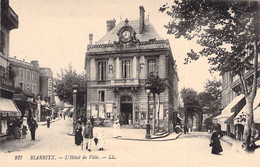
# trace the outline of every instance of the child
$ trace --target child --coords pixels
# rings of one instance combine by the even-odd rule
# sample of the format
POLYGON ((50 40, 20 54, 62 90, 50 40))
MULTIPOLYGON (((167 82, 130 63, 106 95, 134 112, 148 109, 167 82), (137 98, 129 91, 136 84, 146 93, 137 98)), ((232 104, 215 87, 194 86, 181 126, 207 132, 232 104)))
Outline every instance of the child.
POLYGON ((27 134, 27 128, 24 124, 21 130, 22 130, 22 139, 25 139, 27 134))

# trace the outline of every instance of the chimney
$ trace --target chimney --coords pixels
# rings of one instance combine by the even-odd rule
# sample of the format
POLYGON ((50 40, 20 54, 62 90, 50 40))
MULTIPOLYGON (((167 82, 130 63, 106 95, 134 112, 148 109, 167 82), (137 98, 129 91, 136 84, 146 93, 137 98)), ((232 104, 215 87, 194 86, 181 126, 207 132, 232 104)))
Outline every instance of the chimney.
POLYGON ((115 26, 116 20, 114 19, 112 20, 108 20, 106 21, 107 27, 107 33, 111 31, 115 26))
POLYGON ((145 17, 144 15, 145 11, 145 10, 143 6, 141 6, 139 7, 140 11, 139 9, 140 13, 139 24, 139 34, 143 34, 144 33, 145 23, 145 19, 144 21, 145 17))
POLYGON ((93 41, 93 34, 91 32, 89 35, 89 45, 92 45, 93 41))
POLYGON ((32 62, 31 60, 31 64, 35 67, 39 67, 39 64, 37 60, 33 60, 32 62))

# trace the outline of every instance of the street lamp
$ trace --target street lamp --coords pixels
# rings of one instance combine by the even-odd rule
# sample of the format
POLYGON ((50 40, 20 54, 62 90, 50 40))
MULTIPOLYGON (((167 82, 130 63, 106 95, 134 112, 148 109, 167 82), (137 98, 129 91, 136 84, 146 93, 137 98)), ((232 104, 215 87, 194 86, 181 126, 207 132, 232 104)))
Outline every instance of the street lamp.
POLYGON ((72 89, 73 87, 73 135, 75 135, 76 120, 77 119, 76 114, 76 100, 77 90, 78 86, 76 85, 77 84, 73 85, 72 89))
POLYGON ((150 90, 147 86, 146 88, 147 98, 147 115, 148 113, 147 118, 146 130, 146 134, 145 138, 147 139, 151 139, 150 129, 150 125, 149 121, 150 117, 149 108, 149 104, 150 90))

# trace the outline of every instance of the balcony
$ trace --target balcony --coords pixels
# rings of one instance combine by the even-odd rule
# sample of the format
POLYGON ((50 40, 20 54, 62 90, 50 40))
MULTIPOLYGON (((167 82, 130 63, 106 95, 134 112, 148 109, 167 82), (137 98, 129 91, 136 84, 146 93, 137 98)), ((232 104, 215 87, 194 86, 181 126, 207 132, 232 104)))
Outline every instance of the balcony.
POLYGON ((1 89, 9 91, 14 92, 14 85, 13 81, 8 78, 7 78, 0 76, 0 89, 1 89))
POLYGON ((1 21, 4 26, 6 26, 6 28, 10 30, 18 28, 18 16, 9 5, 3 4, 2 5, 2 9, 1 13, 2 17, 1 21))
POLYGON ((139 79, 113 79, 115 80, 111 80, 111 86, 128 87, 135 86, 137 86, 139 85, 139 79))

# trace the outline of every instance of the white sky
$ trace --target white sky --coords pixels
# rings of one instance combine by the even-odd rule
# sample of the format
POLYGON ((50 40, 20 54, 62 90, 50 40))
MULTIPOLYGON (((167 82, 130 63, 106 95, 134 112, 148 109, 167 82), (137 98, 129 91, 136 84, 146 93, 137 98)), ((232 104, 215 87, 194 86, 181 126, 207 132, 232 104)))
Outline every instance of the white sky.
POLYGON ((174 35, 166 35, 166 29, 162 26, 168 23, 170 17, 165 14, 158 12, 159 7, 164 4, 166 0, 9 0, 10 5, 19 17, 19 28, 11 31, 10 36, 10 57, 16 57, 21 60, 25 58, 27 62, 34 60, 38 60, 41 67, 50 67, 55 75, 59 73, 61 68, 67 68, 70 61, 72 66, 79 73, 84 71, 84 63, 89 33, 94 33, 94 42, 102 38, 106 32, 106 21, 115 18, 117 25, 120 21, 120 16, 124 21, 127 17, 130 21, 139 19, 139 6, 143 5, 145 9, 145 17, 147 18, 149 13, 149 19, 160 35, 164 38, 170 40, 173 54, 178 66, 179 84, 179 91, 184 87, 189 87, 199 92, 203 91, 205 82, 212 77, 208 72, 209 66, 206 59, 194 62, 188 65, 183 65, 185 54, 192 48, 197 48, 195 42, 178 39, 174 39, 174 35))

